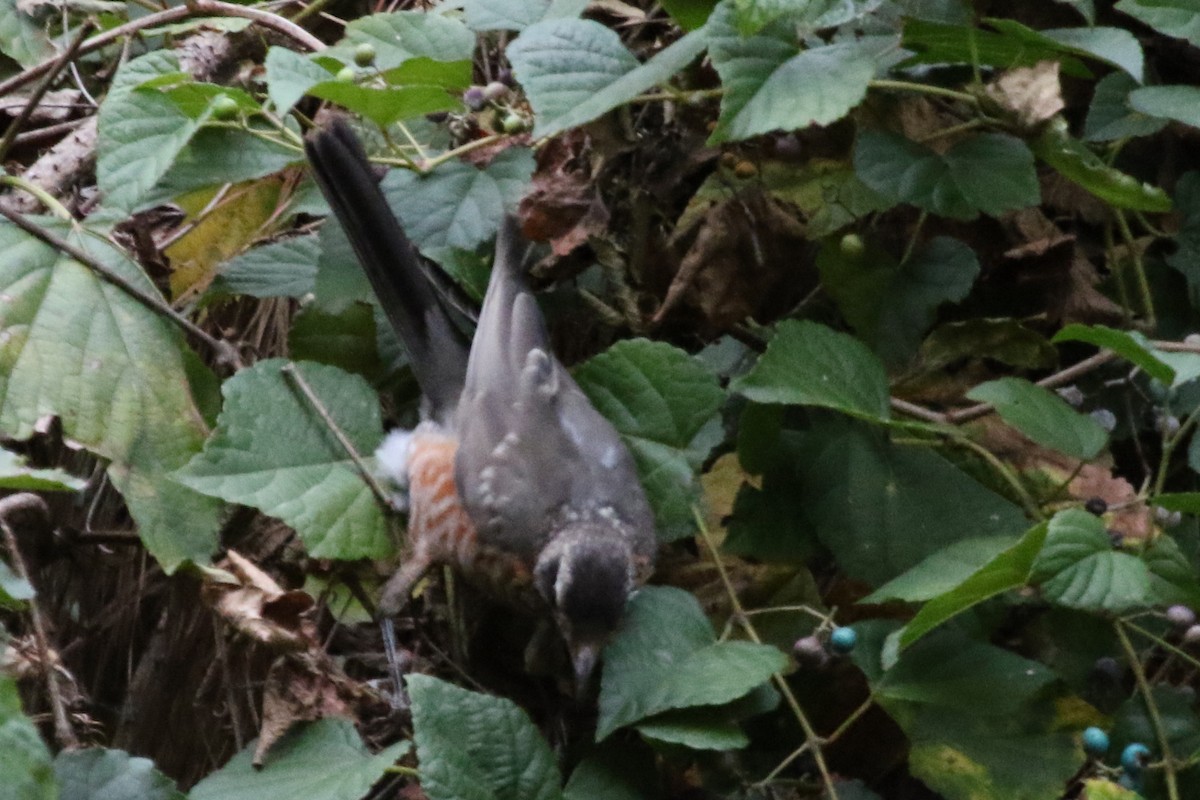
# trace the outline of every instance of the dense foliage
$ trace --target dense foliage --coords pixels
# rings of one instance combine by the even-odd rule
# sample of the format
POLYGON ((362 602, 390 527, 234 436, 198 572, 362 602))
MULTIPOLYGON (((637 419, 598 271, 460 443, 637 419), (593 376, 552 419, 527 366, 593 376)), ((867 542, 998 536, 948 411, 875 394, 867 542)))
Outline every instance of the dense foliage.
POLYGON ((1192 0, 1016 2, 953 0, 459 0, 438 4, 274 3, 0 0, 0 432, 0 666, 0 798, 375 798, 787 798, 999 800, 1200 797, 1200 485, 1200 38, 1200 6, 1192 0), (632 602, 591 699, 572 699, 555 665, 532 671, 522 655, 533 624, 483 604, 449 574, 423 582, 396 635, 409 675, 404 698, 388 686, 372 598, 395 562, 401 525, 370 473, 384 427, 416 421, 417 392, 404 358, 303 162, 303 135, 330 114, 347 114, 386 173, 381 186, 467 328, 486 281, 490 246, 507 208, 540 247, 533 273, 563 359, 630 446, 655 512, 663 551, 657 576, 632 602))

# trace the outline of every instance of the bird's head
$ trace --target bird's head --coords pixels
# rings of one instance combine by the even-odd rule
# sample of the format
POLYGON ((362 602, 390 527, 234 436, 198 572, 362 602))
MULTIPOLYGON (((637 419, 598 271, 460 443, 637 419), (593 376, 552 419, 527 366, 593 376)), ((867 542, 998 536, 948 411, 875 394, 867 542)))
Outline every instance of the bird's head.
POLYGON ((636 587, 636 571, 633 553, 627 540, 607 524, 586 523, 574 525, 558 534, 540 555, 535 572, 535 582, 539 592, 552 608, 556 621, 568 647, 574 669, 577 692, 584 693, 602 650, 618 627, 630 596, 636 587))

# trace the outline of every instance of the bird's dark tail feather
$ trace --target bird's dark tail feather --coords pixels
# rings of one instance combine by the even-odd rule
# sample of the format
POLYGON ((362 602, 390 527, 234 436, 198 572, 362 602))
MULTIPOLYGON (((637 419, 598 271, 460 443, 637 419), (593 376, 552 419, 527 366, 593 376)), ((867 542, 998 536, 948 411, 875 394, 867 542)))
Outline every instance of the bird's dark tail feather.
POLYGON ((470 347, 428 280, 414 248, 382 194, 359 140, 345 123, 337 119, 325 129, 317 131, 306 140, 305 149, 321 189, 346 234, 390 322, 408 352, 414 374, 430 406, 429 410, 435 420, 449 421, 463 387, 470 347))

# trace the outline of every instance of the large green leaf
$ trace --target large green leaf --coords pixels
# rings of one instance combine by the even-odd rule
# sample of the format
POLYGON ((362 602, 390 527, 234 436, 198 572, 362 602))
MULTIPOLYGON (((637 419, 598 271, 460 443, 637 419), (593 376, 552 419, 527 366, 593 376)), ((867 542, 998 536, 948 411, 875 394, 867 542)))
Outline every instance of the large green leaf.
POLYGON ((1184 85, 1156 86, 1139 88, 1129 93, 1127 101, 1133 110, 1154 118, 1174 120, 1195 127, 1200 127, 1200 87, 1184 85))
POLYGON ((599 64, 602 60, 602 53, 609 49, 610 59, 602 71, 590 74, 576 71, 579 65, 575 62, 561 82, 555 79, 566 56, 562 53, 568 41, 598 35, 590 26, 596 24, 580 20, 561 20, 538 26, 523 34, 507 51, 518 76, 530 94, 530 102, 538 113, 535 128, 537 137, 551 136, 564 130, 589 122, 657 85, 663 84, 697 58, 709 43, 703 31, 695 31, 674 42, 643 64, 630 68, 615 48, 620 42, 613 43, 608 37, 599 37, 594 44, 595 52, 590 56, 599 64), (573 100, 575 87, 589 87, 588 94, 577 102, 573 100))
POLYGON ((521 31, 545 18, 552 4, 551 0, 462 0, 466 23, 472 30, 479 32, 497 30, 521 31))
POLYGON ((463 161, 452 161, 440 166, 427 176, 404 170, 393 170, 386 175, 381 186, 392 208, 403 222, 410 238, 425 254, 436 258, 436 250, 447 248, 473 249, 493 238, 498 230, 506 209, 514 207, 527 186, 535 167, 531 151, 523 148, 511 148, 498 155, 486 168, 480 169, 463 161))
POLYGON ((1029 526, 1019 507, 983 486, 929 448, 897 447, 878 431, 859 425, 826 425, 809 437, 801 467, 807 518, 821 540, 849 576, 876 586, 895 578, 945 546, 969 537, 1019 534, 1029 526))
POLYGON ((529 26, 507 49, 506 53, 536 115, 534 135, 541 137, 551 130, 561 130, 565 127, 558 122, 562 117, 583 116, 578 122, 587 121, 593 114, 578 115, 575 109, 588 106, 597 94, 638 67, 638 61, 624 45, 615 31, 595 21, 576 19, 551 19, 529 26))
POLYGON ((184 800, 185 795, 177 789, 174 782, 155 768, 153 762, 146 758, 132 757, 124 751, 98 748, 60 752, 54 763, 55 777, 59 787, 59 800, 184 800))
POLYGON ((1076 77, 1091 77, 1091 73, 1077 59, 1064 55, 1067 48, 1050 38, 1011 20, 990 19, 989 23, 999 30, 995 32, 981 29, 971 24, 950 24, 918 19, 908 19, 905 24, 902 45, 905 49, 916 53, 905 64, 928 64, 961 63, 1009 69, 1022 66, 1031 66, 1043 60, 1059 61, 1063 73, 1076 77))
POLYGON ((1035 442, 1080 460, 1089 460, 1097 456, 1107 443, 1108 433, 1091 417, 1078 412, 1057 395, 1024 379, 1013 377, 1006 377, 975 386, 967 395, 968 399, 992 404, 1002 419, 1035 442))
POLYGON ((1144 114, 1134 109, 1130 102, 1130 93, 1138 87, 1137 81, 1125 73, 1114 72, 1099 81, 1095 87, 1084 127, 1084 140, 1089 141, 1109 141, 1151 135, 1163 129, 1167 124, 1166 120, 1144 114))
POLYGON ((1083 610, 1121 613, 1148 605, 1151 597, 1151 583, 1150 572, 1145 562, 1131 554, 1114 550, 1102 520, 1080 509, 1069 509, 1055 515, 1051 520, 1044 546, 1034 562, 1030 582, 1040 585, 1043 594, 1047 599, 1060 605, 1083 610))
POLYGON ((406 679, 412 702, 414 736, 419 762, 421 789, 430 800, 559 800, 561 780, 554 755, 524 711, 507 699, 471 692, 429 676, 413 674, 406 679))
MULTIPOLYGON (((964 611, 1004 592, 1020 588, 1026 584, 1033 564, 1043 546, 1047 533, 1048 525, 1040 524, 1031 529, 1016 543, 996 555, 956 586, 929 600, 899 634, 898 643, 901 647, 910 646, 927 633, 964 611)), ((884 588, 875 599, 882 599, 890 594, 884 588)))
POLYGON ((265 73, 268 96, 279 114, 287 113, 308 91, 314 84, 329 80, 334 74, 312 58, 280 46, 274 46, 268 49, 264 62, 265 73))
POLYGON ((301 298, 312 291, 316 275, 319 246, 315 234, 278 240, 250 250, 232 259, 223 266, 218 279, 219 290, 261 298, 270 297, 288 297, 301 298))
POLYGON ((813 322, 786 320, 779 325, 775 336, 750 372, 734 380, 729 388, 757 402, 817 406, 829 408, 854 416, 876 421, 886 421, 891 414, 886 373, 877 358, 858 340, 813 322))
MULTIPOLYGON (((198 451, 207 429, 193 398, 184 343, 177 329, 119 288, 104 281, 86 267, 9 224, 0 224, 0 291, 9 301, 0 305, 0 428, 15 439, 30 437, 38 420, 51 413, 61 418, 65 435, 110 461, 110 476, 123 494, 145 545, 168 572, 187 560, 205 560, 214 549, 221 506, 164 477, 198 451)), ((104 238, 78 227, 38 220, 149 296, 158 291, 138 266, 104 238)))
POLYGON ((788 130, 828 124, 841 118, 864 99, 868 84, 877 69, 875 54, 880 48, 878 42, 846 42, 800 50, 793 26, 779 20, 753 36, 746 37, 737 29, 733 3, 725 3, 715 11, 707 26, 710 56, 726 90, 722 98, 720 118, 709 143, 743 139, 777 130, 788 130))
POLYGON ((563 792, 565 800, 659 800, 663 795, 659 785, 654 753, 647 747, 635 743, 610 740, 592 751, 573 771, 563 792))
POLYGON ((57 52, 48 34, 26 11, 32 7, 14 0, 0 0, 0 52, 22 66, 28 68, 53 58, 57 52))
POLYGON ((862 181, 872 189, 899 202, 909 203, 931 213, 956 219, 972 220, 981 212, 993 216, 1034 205, 1041 199, 1032 153, 1023 141, 1007 134, 985 133, 962 140, 943 154, 892 132, 868 130, 859 133, 854 152, 855 170, 862 181))
POLYGON ((208 127, 199 130, 179 152, 167 172, 143 198, 140 205, 147 206, 168 202, 192 190, 251 180, 278 172, 302 159, 302 153, 282 144, 262 138, 242 129, 208 127))
POLYGON ((1165 534, 1159 534, 1141 555, 1149 570, 1154 604, 1162 606, 1182 604, 1192 607, 1200 607, 1200 579, 1195 568, 1173 538, 1165 534))
MULTIPOLYGON (((1127 332, 1114 329, 1101 325, 1086 325, 1075 323, 1065 327, 1056 334, 1052 341, 1056 343, 1064 341, 1082 341, 1110 350, 1129 361, 1155 379, 1169 386, 1175 386, 1187 381, 1180 381, 1175 369, 1162 357, 1166 354, 1154 349, 1146 339, 1139 332, 1127 332)), ((1186 376, 1189 380, 1196 376, 1186 376)))
POLYGON ((188 793, 189 800, 294 800, 300 796, 308 800, 359 800, 395 761, 410 748, 408 741, 400 741, 373 755, 365 747, 351 722, 344 719, 327 718, 295 727, 272 746, 264 766, 257 769, 253 763, 256 742, 252 742, 219 770, 203 779, 188 793))
POLYGON ((1192 0, 1119 0, 1115 6, 1117 10, 1129 15, 1167 36, 1185 39, 1195 46, 1200 46, 1200 7, 1192 0))
POLYGON ((462 21, 450 15, 430 13, 422 11, 396 11, 357 18, 346 25, 344 38, 335 45, 319 54, 323 58, 335 58, 346 64, 353 63, 354 51, 361 44, 370 44, 375 50, 374 68, 383 71, 392 70, 410 59, 423 58, 443 62, 470 62, 474 51, 475 37, 462 21))
POLYGON ((966 297, 979 273, 979 264, 972 250, 960 241, 947 237, 935 237, 901 263, 897 263, 884 252, 871 247, 856 251, 834 246, 823 247, 817 262, 823 286, 833 298, 845 318, 888 364, 901 364, 912 356, 935 319, 937 309, 944 303, 960 301, 966 297))
MULTIPOLYGON (((1117 67, 1139 83, 1143 80, 1144 56, 1139 40, 1130 31, 1119 28, 1099 26, 1053 29, 1038 31, 1040 35, 1056 42, 1066 51, 1100 60, 1117 67)), ((1011 20, 1006 20, 1005 24, 1012 24, 1011 20)))
POLYGON ((148 192, 169 169, 181 151, 200 127, 205 118, 191 118, 167 96, 154 88, 138 88, 150 80, 179 72, 179 62, 170 51, 156 50, 121 64, 99 109, 96 172, 97 184, 103 193, 105 207, 121 211, 131 211, 141 203, 148 192))
MULTIPOLYGON (((178 480, 199 492, 258 509, 295 527, 312 557, 349 559, 385 557, 393 550, 385 519, 377 502, 349 455, 307 398, 281 371, 290 362, 276 359, 261 362, 227 380, 221 389, 226 400, 215 430, 199 455, 175 474, 178 480)), ((340 430, 359 454, 367 457, 382 438, 378 398, 366 381, 332 367, 300 362, 293 367, 315 394, 340 430)))
POLYGON ((623 341, 579 366, 573 375, 596 408, 613 423, 631 450, 655 513, 660 537, 669 540, 694 532, 692 509, 700 496, 696 473, 722 435, 718 415, 726 397, 715 376, 693 357, 665 343, 639 339, 623 341))
POLYGON ((858 0, 734 0, 726 4, 734 10, 733 18, 739 33, 744 36, 755 34, 768 24, 782 18, 790 25, 807 32, 840 26, 859 18, 875 10, 874 3, 858 0))
POLYGON ((599 742, 619 728, 672 709, 722 705, 749 693, 786 665, 784 654, 772 647, 745 642, 718 642, 694 595, 669 587, 644 587, 630 603, 625 620, 615 640, 606 648, 596 736, 599 742))
POLYGON ((934 553, 909 570, 880 587, 861 601, 868 604, 897 600, 907 602, 922 602, 950 592, 979 571, 1016 543, 1012 536, 994 536, 965 539, 947 546, 934 553))
MULTIPOLYGON (((51 755, 43 741, 34 722, 24 715, 15 680, 0 674, 0 773, 4 778, 0 792, 16 800, 55 800, 58 796, 54 779, 51 755)), ((4 655, 5 645, 0 640, 0 656, 4 655)))

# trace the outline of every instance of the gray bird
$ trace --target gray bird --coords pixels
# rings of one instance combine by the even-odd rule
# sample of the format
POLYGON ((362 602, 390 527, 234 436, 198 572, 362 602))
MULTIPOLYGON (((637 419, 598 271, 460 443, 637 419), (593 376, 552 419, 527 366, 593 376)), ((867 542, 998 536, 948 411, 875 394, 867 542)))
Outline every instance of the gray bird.
POLYGON ((392 617, 403 607, 416 581, 434 564, 451 564, 469 581, 509 605, 551 613, 566 642, 580 690, 586 685, 603 647, 620 623, 628 599, 652 572, 656 548, 653 516, 630 454, 613 426, 599 414, 552 352, 543 317, 521 274, 522 245, 516 219, 507 217, 497 239, 495 261, 474 338, 468 349, 441 294, 434 289, 413 247, 383 197, 360 143, 344 122, 338 121, 309 137, 305 147, 322 190, 347 235, 395 331, 404 344, 423 395, 423 421, 411 432, 392 432, 377 454, 396 485, 407 487, 408 535, 404 563, 384 588, 379 610, 392 617))

